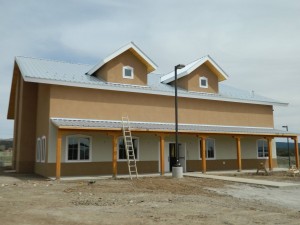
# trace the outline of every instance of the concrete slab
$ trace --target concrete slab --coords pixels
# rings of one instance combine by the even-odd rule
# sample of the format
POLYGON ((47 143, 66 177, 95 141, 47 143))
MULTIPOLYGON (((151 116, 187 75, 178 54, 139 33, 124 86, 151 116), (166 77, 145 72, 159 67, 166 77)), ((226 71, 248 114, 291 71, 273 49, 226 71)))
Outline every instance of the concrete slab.
MULTIPOLYGON (((75 176, 61 177, 60 181, 67 181, 92 180, 112 179, 113 179, 112 176, 113 175, 103 175, 99 176, 75 176)), ((156 173, 152 174, 139 174, 138 176, 139 178, 148 177, 156 177, 161 176, 160 173, 156 173)), ((116 179, 128 179, 131 177, 128 175, 118 175, 116 179)), ((172 173, 167 173, 163 176, 172 176, 172 173)), ((55 177, 49 177, 49 179, 53 180, 57 180, 56 179, 55 177)), ((134 177, 133 179, 135 179, 134 177)))
POLYGON ((275 188, 300 188, 300 184, 291 183, 285 182, 281 182, 262 180, 254 179, 242 178, 236 177, 222 176, 207 174, 205 174, 197 172, 193 172, 191 173, 185 173, 184 176, 189 177, 195 177, 209 179, 223 180, 225 181, 242 183, 256 185, 260 185, 275 188))

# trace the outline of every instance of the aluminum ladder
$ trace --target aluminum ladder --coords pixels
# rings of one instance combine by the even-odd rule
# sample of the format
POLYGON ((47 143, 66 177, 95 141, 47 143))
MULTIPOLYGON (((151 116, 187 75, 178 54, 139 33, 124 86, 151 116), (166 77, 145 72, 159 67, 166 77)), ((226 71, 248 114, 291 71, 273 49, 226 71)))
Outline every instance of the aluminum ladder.
POLYGON ((122 128, 124 140, 125 147, 127 159, 128 167, 130 178, 132 181, 132 176, 134 176, 135 175, 138 180, 138 173, 137 169, 136 160, 132 138, 130 125, 128 116, 122 116, 122 128))

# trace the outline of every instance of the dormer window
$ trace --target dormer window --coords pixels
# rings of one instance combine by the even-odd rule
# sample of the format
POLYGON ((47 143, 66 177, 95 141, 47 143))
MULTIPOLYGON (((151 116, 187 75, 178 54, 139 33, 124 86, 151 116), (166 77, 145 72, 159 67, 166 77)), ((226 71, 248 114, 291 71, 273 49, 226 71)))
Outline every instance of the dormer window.
POLYGON ((123 69, 123 78, 132 79, 134 78, 134 69, 132 67, 128 66, 124 66, 123 69))
POLYGON ((208 79, 205 77, 200 77, 199 80, 199 86, 202 88, 208 88, 208 79))

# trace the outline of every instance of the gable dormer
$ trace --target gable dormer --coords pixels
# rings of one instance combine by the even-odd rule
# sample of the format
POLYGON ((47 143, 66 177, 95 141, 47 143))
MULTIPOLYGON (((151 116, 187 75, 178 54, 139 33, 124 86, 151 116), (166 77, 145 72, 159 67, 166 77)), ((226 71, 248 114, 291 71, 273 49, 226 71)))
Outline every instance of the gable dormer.
MULTIPOLYGON (((215 93, 219 93, 219 82, 229 79, 228 78, 227 74, 214 62, 210 56, 205 56, 185 66, 184 68, 177 70, 177 86, 188 91, 200 92, 215 93)), ((167 84, 174 85, 175 75, 174 70, 172 72, 166 75, 161 77, 161 82, 167 84)))
POLYGON ((157 67, 153 61, 149 58, 132 42, 131 42, 107 57, 102 61, 87 72, 87 75, 95 76, 107 82, 116 83, 135 85, 147 86, 147 74, 155 70, 157 67))

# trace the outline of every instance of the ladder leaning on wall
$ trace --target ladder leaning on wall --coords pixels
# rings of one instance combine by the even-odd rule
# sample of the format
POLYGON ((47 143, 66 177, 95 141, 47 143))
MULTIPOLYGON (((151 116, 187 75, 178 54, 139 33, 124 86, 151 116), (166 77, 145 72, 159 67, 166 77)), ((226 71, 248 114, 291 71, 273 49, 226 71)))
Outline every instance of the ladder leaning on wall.
POLYGON ((134 175, 138 178, 137 166, 136 165, 136 160, 133 143, 132 138, 130 125, 128 116, 122 116, 122 128, 124 140, 125 147, 127 159, 128 167, 130 178, 131 180, 134 175))

